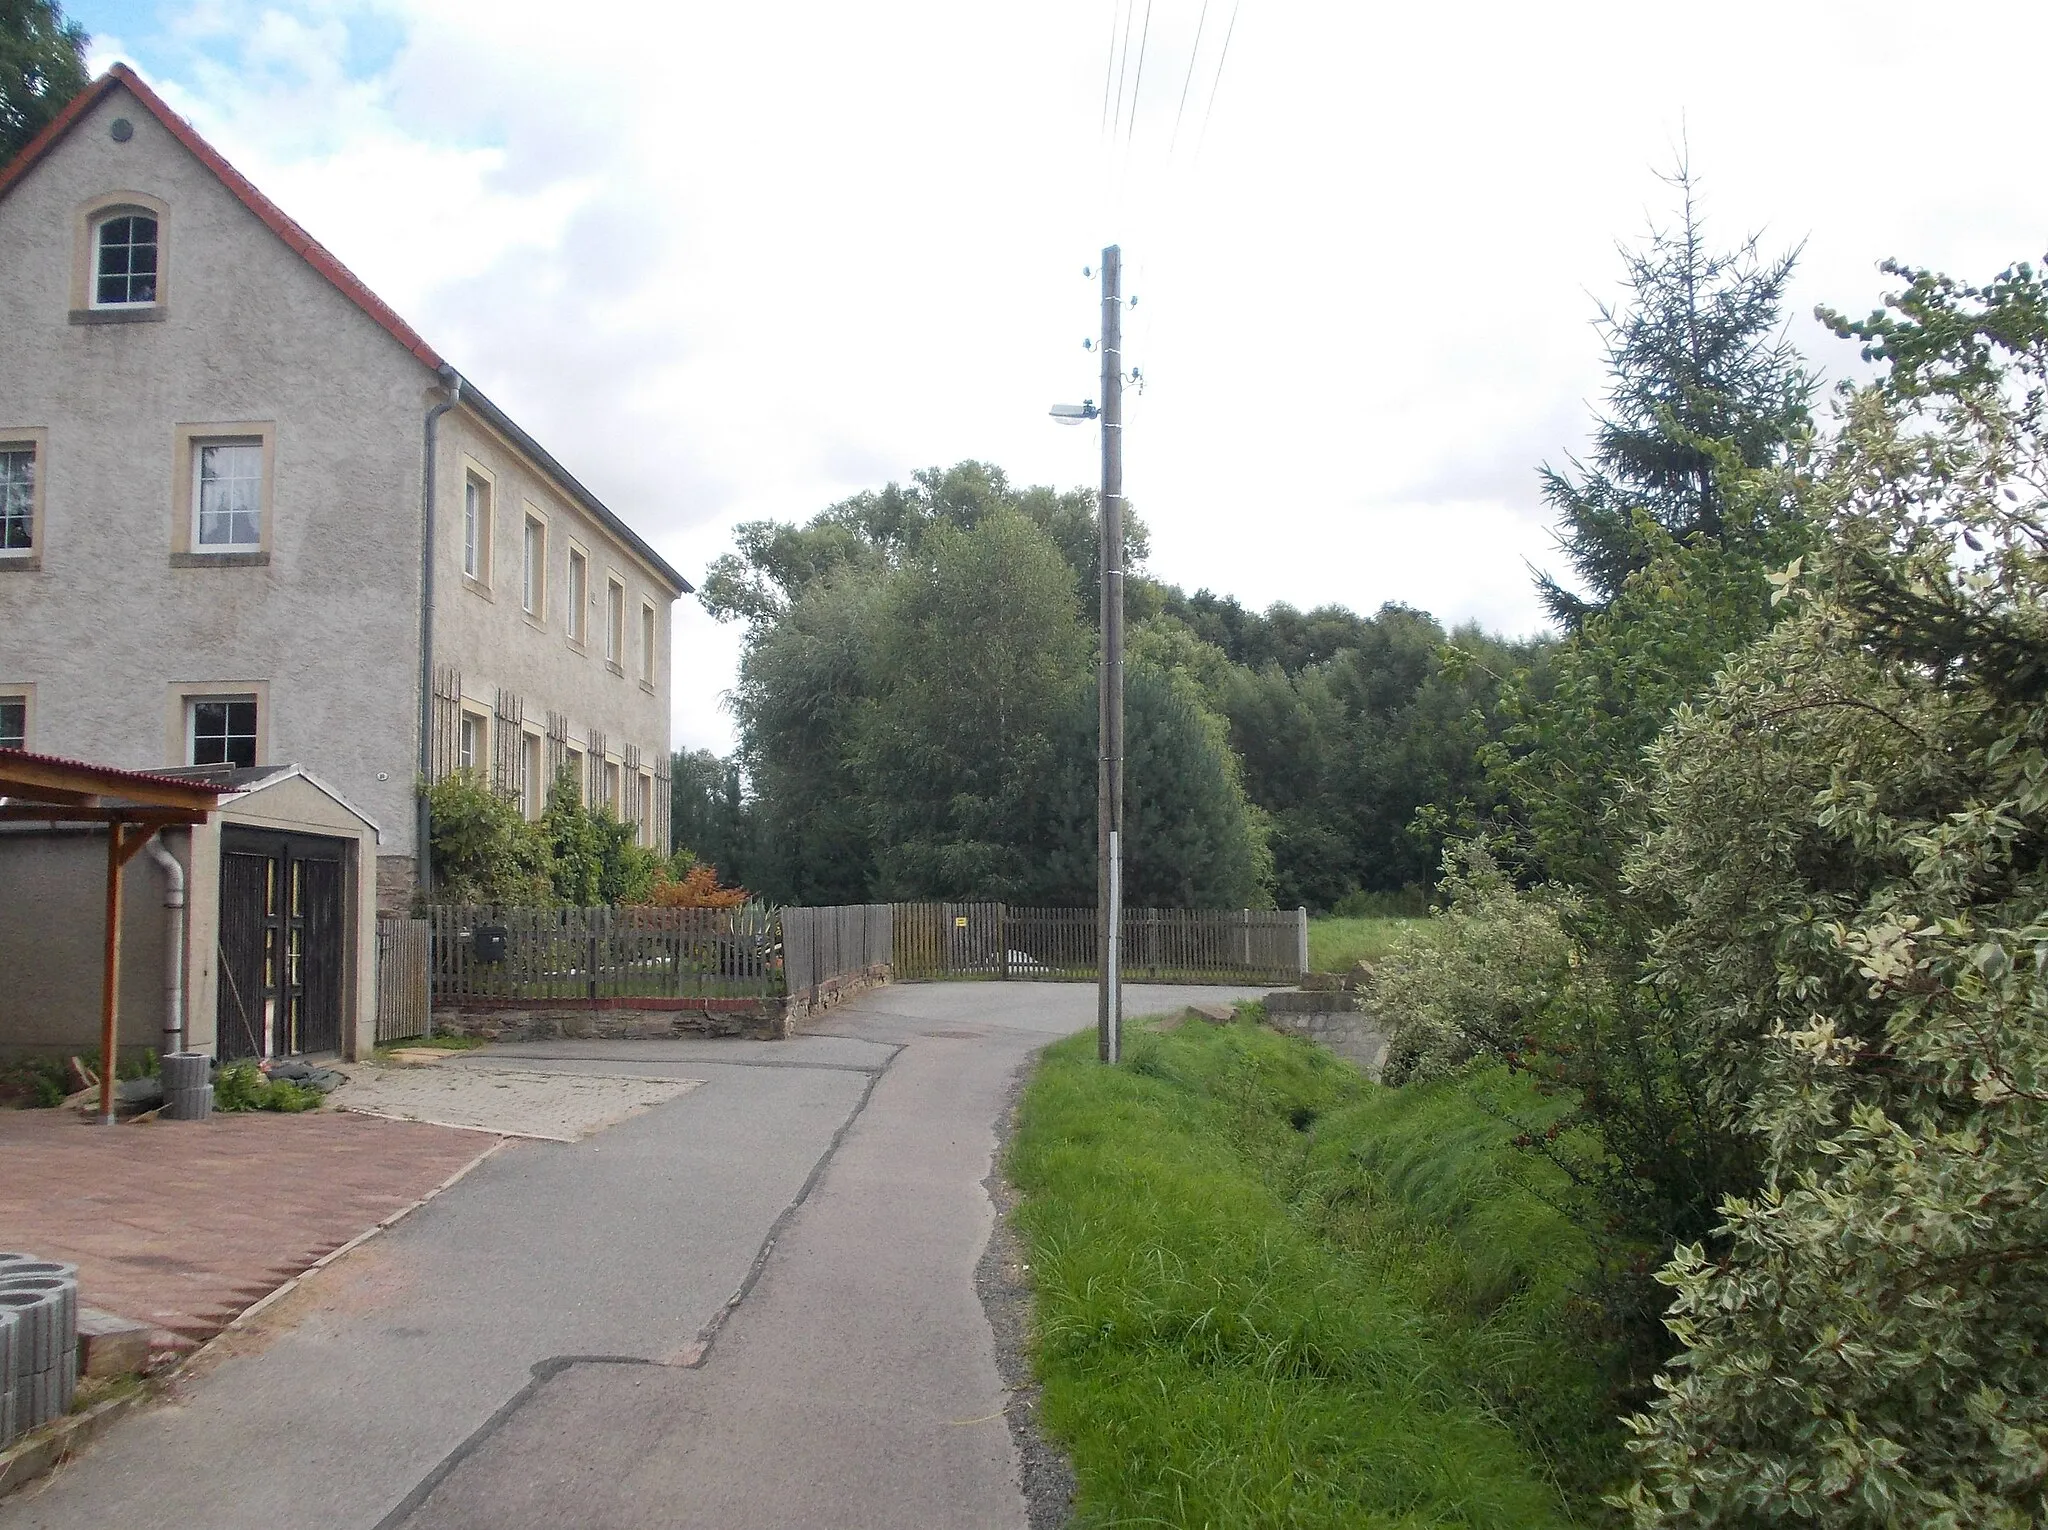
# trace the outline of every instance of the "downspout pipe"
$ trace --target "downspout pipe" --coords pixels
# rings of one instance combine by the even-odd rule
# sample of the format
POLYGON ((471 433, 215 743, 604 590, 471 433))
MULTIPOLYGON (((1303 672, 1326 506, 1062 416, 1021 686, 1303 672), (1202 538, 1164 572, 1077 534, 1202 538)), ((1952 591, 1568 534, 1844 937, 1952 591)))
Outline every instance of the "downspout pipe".
POLYGON ((426 412, 423 429, 423 529, 421 575, 419 702, 415 863, 416 885, 423 896, 432 888, 430 805, 424 790, 431 777, 433 709, 433 632, 436 550, 436 426, 441 417, 460 403, 462 379, 453 366, 444 363, 438 371, 447 396, 426 412))
POLYGON ((186 874, 183 866, 165 845, 160 831, 146 842, 145 849, 164 874, 166 881, 163 902, 165 913, 165 1011, 162 1053, 167 1056, 185 1050, 184 948, 186 937, 186 874))

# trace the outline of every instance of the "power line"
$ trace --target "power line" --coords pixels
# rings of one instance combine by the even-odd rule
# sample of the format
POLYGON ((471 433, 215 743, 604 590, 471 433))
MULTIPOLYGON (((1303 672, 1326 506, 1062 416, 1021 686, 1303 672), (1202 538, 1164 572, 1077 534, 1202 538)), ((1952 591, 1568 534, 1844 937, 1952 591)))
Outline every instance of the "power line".
POLYGON ((1118 71, 1116 101, 1116 115, 1112 122, 1111 133, 1112 140, 1116 127, 1121 125, 1124 101, 1123 82, 1128 69, 1129 53, 1128 44, 1131 19, 1134 0, 1127 0, 1120 61, 1118 71))
POLYGON ((1117 18, 1121 0, 1112 0, 1111 23, 1105 68, 1105 83, 1102 113, 1101 135, 1106 139, 1110 132, 1110 84, 1116 73, 1117 50, 1117 18))
POLYGON ((1186 102, 1199 54, 1199 49, 1206 18, 1209 0, 1203 0, 1182 92, 1177 110, 1174 127, 1169 147, 1170 158, 1176 145, 1184 114, 1186 102))
POLYGON ((1233 0, 1231 18, 1227 28, 1209 98, 1205 112, 1197 149, 1198 157, 1206 140, 1206 136, 1232 38, 1241 0, 1233 0))
POLYGON ((1137 70, 1134 77, 1130 112, 1126 127, 1127 146, 1134 132, 1136 112, 1142 81, 1142 73, 1149 34, 1149 25, 1152 8, 1152 0, 1146 0, 1146 11, 1142 30, 1137 70))

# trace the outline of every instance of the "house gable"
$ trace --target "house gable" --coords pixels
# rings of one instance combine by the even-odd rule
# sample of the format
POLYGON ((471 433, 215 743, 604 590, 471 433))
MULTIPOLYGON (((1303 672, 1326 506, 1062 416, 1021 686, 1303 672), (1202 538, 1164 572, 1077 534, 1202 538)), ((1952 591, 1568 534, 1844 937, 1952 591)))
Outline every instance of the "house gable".
MULTIPOLYGON (((260 222, 353 305, 445 383, 458 375, 437 351, 323 245, 273 203, 173 110, 128 65, 117 63, 67 106, 0 173, 0 204, 108 98, 122 91, 219 181, 260 222)), ((690 583, 496 405, 464 380, 464 405, 554 482, 557 491, 583 508, 658 579, 672 586, 674 596, 693 592, 690 583)), ((168 241, 168 259, 176 261, 176 227, 168 241)))

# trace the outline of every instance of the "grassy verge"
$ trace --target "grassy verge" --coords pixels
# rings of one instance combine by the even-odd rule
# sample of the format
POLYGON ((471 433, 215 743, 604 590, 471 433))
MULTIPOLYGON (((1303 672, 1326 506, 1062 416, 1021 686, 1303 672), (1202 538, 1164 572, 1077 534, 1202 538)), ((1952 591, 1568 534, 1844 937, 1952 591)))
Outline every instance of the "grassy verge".
POLYGON ((1570 1283, 1588 1257, 1582 1238, 1514 1177, 1502 1123, 1453 1087, 1384 1091, 1319 1051, 1250 1026, 1190 1026, 1168 1035, 1135 1035, 1123 1068, 1095 1066, 1087 1037, 1052 1047, 1028 1091, 1008 1167, 1026 1198, 1019 1214, 1036 1284, 1035 1359, 1044 1388, 1041 1416, 1075 1461, 1082 1525, 1539 1527, 1566 1525, 1612 1466, 1617 1445, 1601 1420, 1599 1379, 1572 1335, 1570 1283))
POLYGON ((1360 960, 1378 962, 1402 933, 1425 923, 1420 919, 1362 917, 1356 918, 1320 917, 1309 920, 1308 937, 1311 969, 1323 972, 1339 972, 1347 970, 1360 960))
POLYGON ((487 1044, 484 1038, 442 1033, 429 1036, 399 1040, 378 1045, 374 1050, 376 1061, 388 1061, 392 1053, 399 1050, 416 1051, 420 1050, 463 1051, 481 1048, 487 1044))

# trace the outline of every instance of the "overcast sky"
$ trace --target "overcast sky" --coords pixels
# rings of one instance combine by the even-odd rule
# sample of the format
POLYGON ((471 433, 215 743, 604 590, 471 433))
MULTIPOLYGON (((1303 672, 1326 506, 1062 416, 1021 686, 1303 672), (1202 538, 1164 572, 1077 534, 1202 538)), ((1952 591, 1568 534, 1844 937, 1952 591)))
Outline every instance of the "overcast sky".
MULTIPOLYGON (((1095 395, 1096 288, 1081 273, 1112 240, 1126 252, 1129 356, 1148 384, 1128 405, 1126 490, 1153 530, 1153 573, 1256 605, 1404 602, 1515 634, 1541 625, 1525 563, 1554 563, 1533 469, 1581 449, 1603 383, 1594 303, 1616 291, 1616 243, 1671 215, 1666 170, 1683 136, 1704 186, 1710 233, 1806 247, 1791 305, 1793 338, 1832 377, 1855 363, 1809 316, 1817 301, 1859 312, 1877 303, 1886 255, 1980 279, 2048 245, 2033 70, 2048 51, 2048 6, 1843 3, 1381 5, 1262 0, 1100 0, 570 5, 511 0, 136 3, 81 0, 66 10, 95 34, 94 65, 122 58, 694 580, 744 518, 804 518, 846 494, 962 457, 998 462, 1018 482, 1093 483, 1094 430, 1051 422, 1046 407, 1095 395)), ((737 637, 686 600, 676 619, 676 742, 727 749, 737 637)))

